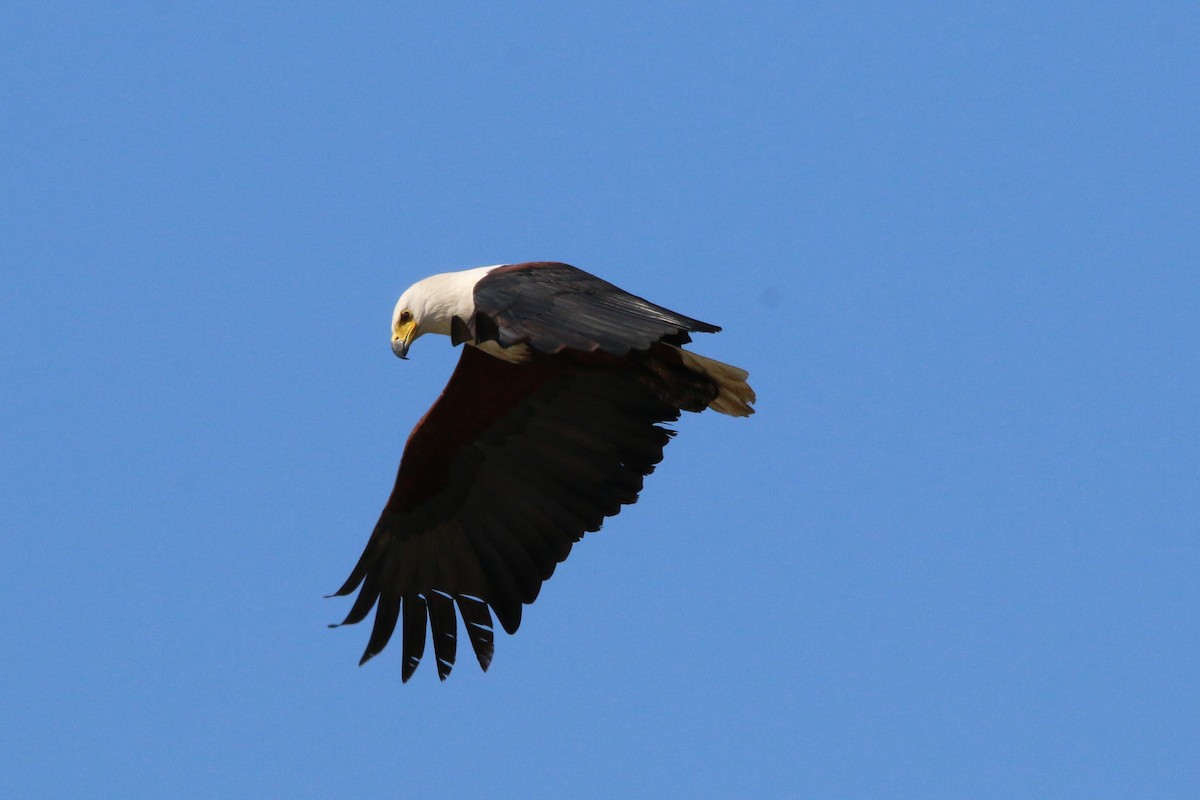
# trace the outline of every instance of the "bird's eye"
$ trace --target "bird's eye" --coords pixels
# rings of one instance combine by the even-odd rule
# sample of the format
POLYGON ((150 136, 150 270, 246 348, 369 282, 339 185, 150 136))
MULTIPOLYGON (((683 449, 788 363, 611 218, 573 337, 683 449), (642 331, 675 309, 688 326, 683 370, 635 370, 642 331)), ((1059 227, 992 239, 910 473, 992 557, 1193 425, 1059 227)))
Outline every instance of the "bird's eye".
POLYGON ((405 310, 400 314, 399 321, 402 323, 409 323, 412 319, 412 314, 409 310, 405 310))

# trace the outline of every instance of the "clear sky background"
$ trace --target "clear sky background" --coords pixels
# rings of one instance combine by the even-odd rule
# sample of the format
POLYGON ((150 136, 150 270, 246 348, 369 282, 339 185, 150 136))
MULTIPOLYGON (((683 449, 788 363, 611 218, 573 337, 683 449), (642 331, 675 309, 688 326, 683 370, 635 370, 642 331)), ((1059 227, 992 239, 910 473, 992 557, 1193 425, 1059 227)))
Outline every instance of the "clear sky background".
POLYGON ((0 795, 7 797, 907 797, 1200 797, 1200 14, 1194 3, 729 4, 206 4, 8 3, 0 7, 0 437, 3 646, 0 650, 0 795), (568 261, 671 308, 725 326, 696 349, 750 369, 761 402, 752 420, 689 414, 641 500, 575 548, 483 675, 467 653, 443 685, 430 659, 402 686, 398 646, 359 669, 367 626, 328 630, 350 603, 329 599, 357 558, 389 490, 406 434, 438 393, 458 355, 445 340, 423 339, 404 363, 389 353, 389 314, 401 290, 427 273, 542 258, 568 261))

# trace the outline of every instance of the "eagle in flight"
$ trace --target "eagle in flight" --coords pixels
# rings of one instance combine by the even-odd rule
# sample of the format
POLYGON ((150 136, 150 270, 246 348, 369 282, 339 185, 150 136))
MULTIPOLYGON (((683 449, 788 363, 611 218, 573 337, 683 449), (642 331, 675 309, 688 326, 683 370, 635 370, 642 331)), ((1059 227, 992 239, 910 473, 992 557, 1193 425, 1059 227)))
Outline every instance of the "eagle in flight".
POLYGON ((683 350, 693 332, 716 333, 721 328, 663 308, 570 265, 548 261, 484 267, 436 275, 415 283, 399 298, 392 319, 392 352, 406 359, 415 340, 428 333, 443 334, 464 349, 442 394, 410 434, 401 459, 395 485, 360 559, 336 596, 359 592, 342 625, 360 622, 375 608, 373 628, 360 664, 382 651, 400 624, 403 682, 410 678, 424 654, 429 629, 440 679, 446 679, 456 660, 459 615, 480 666, 487 670, 494 651, 492 612, 510 635, 519 628, 523 604, 530 604, 575 542, 637 499, 645 476, 653 471, 674 431, 661 426, 678 420, 682 411, 714 410, 731 416, 749 416, 755 397, 744 370, 683 350))

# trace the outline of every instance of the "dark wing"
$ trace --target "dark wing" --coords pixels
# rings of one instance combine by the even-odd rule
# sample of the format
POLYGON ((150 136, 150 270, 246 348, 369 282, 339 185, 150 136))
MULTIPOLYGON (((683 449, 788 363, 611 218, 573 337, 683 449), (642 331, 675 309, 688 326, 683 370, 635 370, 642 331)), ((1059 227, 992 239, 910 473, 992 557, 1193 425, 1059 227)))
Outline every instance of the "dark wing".
POLYGON ((394 490, 359 561, 337 596, 361 589, 343 624, 358 623, 376 606, 374 626, 362 661, 382 651, 402 619, 403 679, 409 679, 424 652, 427 619, 442 680, 449 674, 456 658, 457 608, 481 666, 486 670, 493 651, 491 608, 508 633, 518 630, 523 604, 535 601, 541 586, 585 532, 598 530, 605 519, 636 500, 645 476, 654 470, 672 433, 656 424, 677 420, 680 411, 664 402, 619 360, 593 356, 585 367, 572 357, 559 356, 519 365, 494 358, 473 347, 464 347, 460 361, 441 397, 412 432, 402 458, 394 490))
POLYGON ((497 267, 476 284, 474 291, 475 317, 466 323, 475 343, 494 340, 504 347, 526 343, 541 353, 556 353, 566 350, 624 355, 631 350, 645 350, 658 341, 680 346, 690 341, 689 332, 718 332, 721 328, 674 312, 626 292, 606 281, 567 264, 547 262, 536 262, 497 267))

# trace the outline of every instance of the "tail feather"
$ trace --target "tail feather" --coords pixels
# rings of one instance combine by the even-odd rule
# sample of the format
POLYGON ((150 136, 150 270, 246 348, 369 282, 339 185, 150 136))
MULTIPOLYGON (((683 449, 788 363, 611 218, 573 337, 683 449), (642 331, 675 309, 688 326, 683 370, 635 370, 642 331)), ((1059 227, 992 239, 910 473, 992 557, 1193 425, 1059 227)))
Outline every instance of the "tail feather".
POLYGON ((747 382, 748 374, 746 370, 678 348, 684 366, 693 371, 708 376, 718 387, 718 394, 707 406, 713 410, 727 415, 743 417, 754 413, 752 406, 756 399, 756 394, 747 382))

